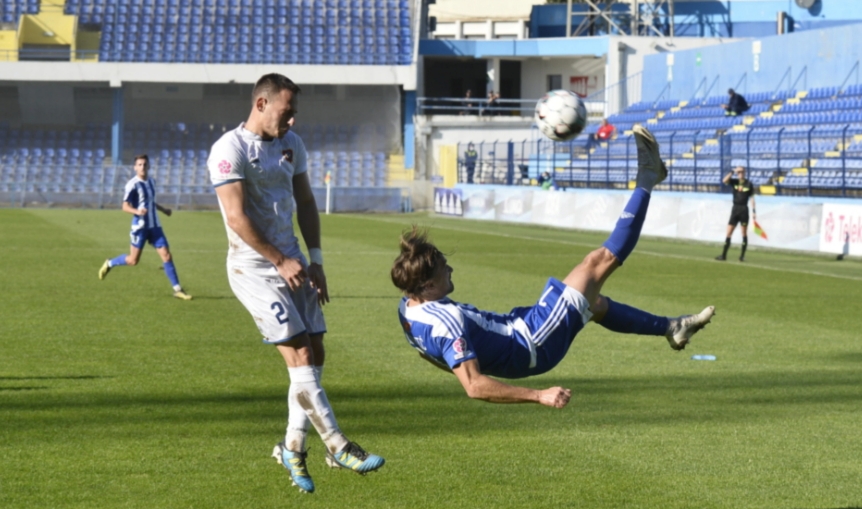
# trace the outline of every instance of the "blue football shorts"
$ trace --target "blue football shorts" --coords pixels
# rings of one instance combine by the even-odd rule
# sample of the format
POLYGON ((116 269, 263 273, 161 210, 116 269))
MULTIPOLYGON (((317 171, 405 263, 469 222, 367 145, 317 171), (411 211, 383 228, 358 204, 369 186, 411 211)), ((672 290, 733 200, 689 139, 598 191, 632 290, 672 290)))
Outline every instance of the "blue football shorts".
POLYGON ((592 317, 586 297, 576 290, 554 278, 550 278, 536 304, 532 306, 512 309, 511 314, 524 320, 530 336, 525 338, 530 344, 531 351, 530 376, 546 372, 558 364, 565 356, 576 335, 592 317))
POLYGON ((156 248, 169 247, 168 242, 161 227, 133 230, 130 233, 130 241, 132 246, 142 250, 146 243, 149 243, 156 248))

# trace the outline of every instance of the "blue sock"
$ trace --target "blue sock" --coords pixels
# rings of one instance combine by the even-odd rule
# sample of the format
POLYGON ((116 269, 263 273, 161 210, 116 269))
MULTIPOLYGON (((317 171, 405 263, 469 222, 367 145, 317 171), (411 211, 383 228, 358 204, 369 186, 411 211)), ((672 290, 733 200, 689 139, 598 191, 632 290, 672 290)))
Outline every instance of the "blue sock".
POLYGON ((179 286, 179 281, 175 267, 172 261, 168 261, 163 263, 164 270, 166 275, 174 287, 179 286))
POLYGON ((600 325, 612 331, 621 333, 660 336, 664 336, 669 326, 669 319, 666 317, 660 317, 632 307, 627 305, 615 302, 605 296, 608 303, 608 310, 601 322, 596 322, 600 325))
POLYGON ((127 265, 126 260, 126 256, 128 256, 124 254, 118 256, 114 258, 109 261, 109 266, 112 267, 124 265, 127 265))
POLYGON ((618 259, 621 265, 632 251, 637 243, 644 222, 650 199, 650 193, 642 188, 636 188, 633 193, 610 236, 603 245, 618 259))

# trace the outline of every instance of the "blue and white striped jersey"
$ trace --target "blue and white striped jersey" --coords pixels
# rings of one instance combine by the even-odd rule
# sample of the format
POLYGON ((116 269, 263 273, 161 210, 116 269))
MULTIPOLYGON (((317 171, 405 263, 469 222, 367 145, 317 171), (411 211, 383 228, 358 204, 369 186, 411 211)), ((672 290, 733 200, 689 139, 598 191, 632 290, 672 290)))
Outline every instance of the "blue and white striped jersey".
POLYGON ((453 369, 466 360, 477 359, 482 373, 507 378, 521 378, 530 366, 530 346, 524 337, 530 335, 522 318, 479 310, 472 305, 460 303, 447 298, 408 307, 406 297, 402 299, 398 314, 408 342, 415 348, 444 367, 453 369))
POLYGON ((123 201, 128 202, 133 208, 138 209, 145 208, 148 212, 143 216, 134 215, 132 221, 132 231, 154 228, 160 228, 161 226, 155 205, 155 182, 153 178, 148 178, 145 181, 136 176, 126 183, 123 201))
POLYGON ((407 297, 402 298, 399 308, 399 319, 409 344, 442 367, 453 369, 466 360, 476 359, 483 374, 506 378, 521 378, 547 372, 563 359, 576 334, 591 317, 587 301, 581 294, 552 277, 547 283, 538 301, 534 306, 513 308, 507 315, 481 310, 471 305, 457 302, 447 298, 409 306, 407 297))

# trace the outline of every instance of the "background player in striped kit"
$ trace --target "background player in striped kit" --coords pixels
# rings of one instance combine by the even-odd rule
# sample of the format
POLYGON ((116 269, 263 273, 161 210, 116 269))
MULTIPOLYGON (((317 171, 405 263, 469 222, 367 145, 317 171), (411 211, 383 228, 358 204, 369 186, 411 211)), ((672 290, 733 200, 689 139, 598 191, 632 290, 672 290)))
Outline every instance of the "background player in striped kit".
POLYGON ((454 373, 470 397, 496 403, 514 403, 531 402, 558 408, 566 406, 571 397, 571 390, 560 387, 538 390, 506 384, 487 375, 515 380, 549 371, 563 359, 576 335, 590 320, 614 332, 665 337, 675 351, 683 349, 693 335, 710 321, 715 309, 711 305, 698 314, 672 318, 657 316, 611 300, 600 293, 604 283, 634 249, 646 216, 651 190, 667 176, 667 171, 659 156, 658 145, 649 131, 639 125, 634 128, 638 152, 637 186, 610 236, 602 246, 588 254, 562 281, 550 278, 535 306, 514 308, 509 314, 498 314, 453 301, 446 296, 455 289, 451 279, 452 270, 443 254, 417 229, 401 237, 401 255, 396 259, 391 272, 392 282, 406 294, 399 305, 399 318, 408 343, 419 351, 421 357, 439 367, 454 373))
POLYGON ((131 241, 130 252, 105 261, 98 274, 101 281, 113 267, 125 265, 137 266, 144 246, 148 242, 154 246, 163 262, 164 271, 173 288, 174 297, 184 300, 192 300, 191 296, 185 293, 179 281, 167 240, 162 229, 157 210, 168 216, 172 214, 171 209, 163 207, 155 202, 155 180, 149 177, 149 157, 145 154, 135 156, 134 168, 136 175, 126 183, 122 207, 123 211, 133 215, 130 236, 131 241))

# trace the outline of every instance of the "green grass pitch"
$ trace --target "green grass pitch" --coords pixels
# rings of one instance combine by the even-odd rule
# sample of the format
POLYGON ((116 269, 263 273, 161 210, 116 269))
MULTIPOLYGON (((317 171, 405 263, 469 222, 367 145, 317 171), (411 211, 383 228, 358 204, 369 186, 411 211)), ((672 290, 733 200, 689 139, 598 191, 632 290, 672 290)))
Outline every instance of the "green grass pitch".
POLYGON ((469 400, 455 379, 421 360, 403 338, 395 313, 399 297, 388 276, 400 232, 412 222, 427 226, 454 266, 455 299, 498 311, 535 302, 548 276, 562 277, 606 235, 411 215, 336 215, 323 217, 324 251, 332 301, 326 308, 329 330, 324 384, 343 430, 362 446, 388 459, 382 471, 365 477, 325 467, 323 446, 312 431, 309 467, 318 488, 314 495, 301 495, 269 454, 284 432, 288 377, 276 349, 262 344, 251 318, 231 294, 225 272, 226 238, 218 212, 182 212, 163 220, 181 280, 194 301, 174 300, 155 251, 148 247, 139 266, 114 269, 104 282, 96 279, 100 263, 127 250, 129 215, 114 211, 6 209, 0 211, 0 507, 7 508, 635 508, 838 508, 862 506, 862 263, 805 255, 751 250, 748 263, 712 261, 719 247, 646 238, 604 288, 611 298, 661 314, 691 313, 715 303, 718 315, 684 352, 672 352, 663 338, 619 336, 591 324, 578 336, 567 358, 551 373, 522 382, 537 389, 560 384, 573 390, 572 402, 563 411, 532 405, 496 405, 469 400), (692 361, 695 353, 717 355, 716 362, 692 361))

